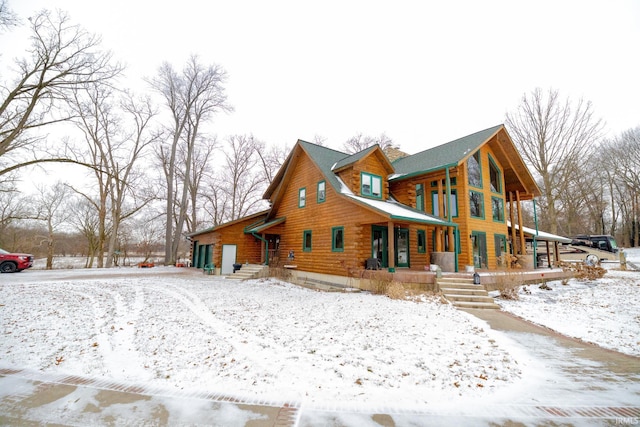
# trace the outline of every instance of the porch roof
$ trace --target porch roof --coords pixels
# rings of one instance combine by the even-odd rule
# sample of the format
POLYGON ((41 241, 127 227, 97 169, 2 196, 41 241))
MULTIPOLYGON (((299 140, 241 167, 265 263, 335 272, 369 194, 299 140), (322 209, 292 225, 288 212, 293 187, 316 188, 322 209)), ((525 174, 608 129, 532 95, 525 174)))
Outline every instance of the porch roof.
POLYGON ((427 224, 442 226, 447 226, 456 227, 456 224, 434 216, 425 213, 402 204, 393 199, 386 200, 378 200, 357 196, 351 193, 343 192, 343 195, 357 202, 368 206, 384 214, 389 215, 390 219, 413 222, 427 224))
MULTIPOLYGON (((537 241, 549 241, 563 243, 571 243, 572 240, 568 238, 550 233, 529 228, 523 226, 522 230, 525 236, 527 236, 531 238, 535 237, 537 241)), ((510 221, 506 221, 509 228, 512 226, 510 221)), ((515 224, 516 231, 520 229, 519 225, 515 224)))
POLYGON ((259 233, 272 227, 279 224, 283 223, 286 219, 286 217, 280 217, 267 222, 264 222, 266 219, 257 224, 253 224, 245 229, 245 233, 249 234, 254 233, 259 233))

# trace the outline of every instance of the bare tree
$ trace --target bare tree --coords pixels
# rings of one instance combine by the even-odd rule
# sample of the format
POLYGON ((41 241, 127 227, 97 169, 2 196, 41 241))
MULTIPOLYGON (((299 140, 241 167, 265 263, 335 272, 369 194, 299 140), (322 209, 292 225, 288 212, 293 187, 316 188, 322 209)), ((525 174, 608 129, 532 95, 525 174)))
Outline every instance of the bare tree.
POLYGON ((79 27, 70 23, 67 15, 62 12, 54 14, 46 10, 29 19, 31 31, 31 46, 28 57, 17 61, 18 74, 12 82, 4 82, 0 87, 0 176, 20 168, 37 163, 50 162, 78 162, 58 150, 54 153, 39 153, 33 150, 42 139, 42 135, 31 131, 40 130, 52 124, 69 120, 70 116, 63 114, 55 115, 60 112, 57 108, 69 98, 70 92, 83 84, 109 81, 121 71, 121 67, 111 65, 111 53, 99 51, 100 38, 89 34, 79 27))
POLYGON ((102 248, 99 236, 100 232, 98 212, 95 208, 96 202, 82 198, 75 203, 70 207, 73 213, 70 218, 70 224, 85 240, 87 251, 87 256, 85 264, 85 268, 92 268, 95 260, 100 254, 102 248))
POLYGON ((266 183, 260 169, 258 152, 264 150, 264 143, 256 139, 251 135, 232 135, 227 140, 227 146, 224 152, 225 162, 225 167, 222 173, 223 177, 221 181, 225 183, 224 190, 227 200, 228 214, 228 220, 235 220, 253 212, 262 200, 262 193, 266 188, 266 183))
POLYGON ((7 0, 0 0, 0 31, 13 27, 18 25, 18 19, 16 14, 9 8, 7 0))
POLYGON ((343 148, 346 153, 353 154, 357 153, 373 145, 378 144, 383 150, 387 148, 398 148, 400 147, 391 140, 385 133, 381 133, 379 137, 366 136, 359 132, 358 134, 348 139, 344 144, 343 148))
POLYGON ((627 130, 617 137, 603 145, 602 150, 605 168, 616 174, 615 187, 620 197, 620 206, 624 211, 623 226, 630 241, 635 245, 640 245, 640 208, 638 204, 640 196, 640 127, 627 130))
POLYGON ((4 247, 5 243, 4 239, 7 234, 7 229, 14 223, 29 217, 28 209, 29 201, 27 198, 21 196, 17 189, 18 188, 5 186, 3 191, 0 184, 0 247, 4 247))
POLYGON ((74 189, 88 200, 95 200, 99 221, 98 246, 98 267, 111 267, 113 262, 121 223, 149 203, 152 198, 149 186, 145 185, 138 165, 147 146, 159 139, 159 134, 151 128, 151 120, 156 116, 156 111, 149 98, 137 99, 130 93, 114 91, 111 87, 101 84, 89 84, 74 93, 74 115, 78 118, 75 123, 85 136, 88 158, 85 162, 92 165, 98 193, 97 200, 79 188, 74 189), (106 264, 103 257, 106 244, 106 264))
POLYGON ((217 112, 230 110, 223 85, 226 79, 226 73, 218 64, 206 67, 200 64, 197 56, 191 56, 181 74, 177 73, 170 64, 166 63, 160 67, 157 77, 150 81, 153 88, 163 96, 166 106, 171 114, 172 122, 171 126, 167 126, 170 137, 168 143, 159 148, 158 155, 162 165, 166 186, 165 264, 175 264, 188 212, 189 187, 186 183, 177 181, 177 170, 183 169, 185 177, 191 177, 192 157, 201 132, 201 127, 217 112), (184 162, 179 162, 179 150, 181 146, 184 162))
POLYGON ((591 103, 580 100, 574 104, 569 99, 561 100, 557 90, 550 89, 546 94, 539 87, 529 95, 525 94, 518 109, 506 115, 506 124, 522 156, 538 175, 544 199, 544 210, 543 215, 551 233, 558 233, 558 203, 561 193, 569 190, 572 177, 570 171, 575 170, 576 165, 584 165, 584 159, 596 145, 600 137, 603 126, 602 121, 594 117, 591 103))
POLYGON ((203 213, 201 200, 203 200, 200 193, 202 187, 202 183, 213 175, 212 161, 215 151, 218 147, 218 142, 216 138, 203 138, 202 143, 195 147, 191 160, 190 177, 186 177, 178 170, 179 179, 187 184, 189 199, 189 214, 186 219, 186 229, 187 233, 192 232, 199 228, 202 222, 201 215, 203 213))
POLYGON ((41 236, 40 244, 45 243, 47 250, 46 269, 52 269, 53 265, 53 258, 55 254, 56 234, 63 225, 67 224, 71 212, 66 208, 70 192, 68 187, 62 183, 58 182, 48 190, 41 187, 39 194, 36 199, 36 204, 38 212, 38 219, 46 223, 46 236, 41 236))
POLYGON ((275 175, 284 163, 288 155, 291 150, 290 147, 283 145, 271 145, 267 150, 257 150, 257 155, 259 156, 264 179, 268 186, 272 182, 275 175))

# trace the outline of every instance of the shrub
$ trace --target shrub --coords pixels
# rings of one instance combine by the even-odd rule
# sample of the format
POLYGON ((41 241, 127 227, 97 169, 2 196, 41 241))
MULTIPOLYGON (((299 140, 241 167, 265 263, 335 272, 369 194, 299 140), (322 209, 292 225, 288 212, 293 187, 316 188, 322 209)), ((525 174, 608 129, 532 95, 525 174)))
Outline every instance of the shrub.
POLYGON ((523 277, 522 273, 514 272, 506 272, 506 273, 495 275, 495 287, 499 292, 499 297, 503 299, 510 300, 515 300, 519 299, 518 294, 519 289, 524 283, 523 277))
POLYGON ((382 271, 372 271, 368 274, 369 278, 371 292, 378 295, 386 295, 389 287, 392 281, 392 274, 382 271))
POLYGON ((601 278, 606 274, 606 269, 603 268, 597 265, 595 266, 591 266, 584 263, 578 262, 560 262, 559 265, 564 271, 569 271, 573 272, 576 279, 585 281, 594 280, 601 278))
POLYGON ((392 299, 406 299, 406 293, 403 284, 397 281, 393 281, 387 285, 385 294, 392 299))

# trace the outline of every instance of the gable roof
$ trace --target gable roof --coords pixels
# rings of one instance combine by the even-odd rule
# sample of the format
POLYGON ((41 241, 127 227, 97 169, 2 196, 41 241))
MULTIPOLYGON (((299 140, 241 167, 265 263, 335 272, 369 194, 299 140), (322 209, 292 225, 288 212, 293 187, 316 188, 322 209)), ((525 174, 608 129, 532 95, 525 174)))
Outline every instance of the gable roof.
POLYGON ((503 167, 505 186, 506 192, 519 191, 524 200, 541 195, 541 191, 519 153, 504 126, 500 124, 410 156, 399 159, 393 162, 396 173, 389 177, 390 181, 405 179, 444 169, 461 165, 483 145, 487 144, 491 147, 496 159, 503 167))
POLYGON ((423 151, 416 154, 401 158, 392 163, 396 172, 392 179, 404 178, 448 167, 456 166, 464 161, 489 139, 497 133, 504 125, 499 125, 475 133, 423 151))

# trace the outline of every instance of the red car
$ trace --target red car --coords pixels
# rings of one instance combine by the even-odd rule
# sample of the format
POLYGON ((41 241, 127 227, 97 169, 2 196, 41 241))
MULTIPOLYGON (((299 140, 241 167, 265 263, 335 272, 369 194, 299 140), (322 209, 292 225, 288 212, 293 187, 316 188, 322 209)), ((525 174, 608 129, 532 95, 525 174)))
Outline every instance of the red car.
POLYGON ((4 250, 0 248, 0 273, 6 273, 19 272, 26 269, 32 267, 34 258, 32 254, 15 253, 11 253, 4 250))

